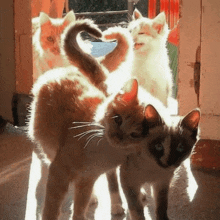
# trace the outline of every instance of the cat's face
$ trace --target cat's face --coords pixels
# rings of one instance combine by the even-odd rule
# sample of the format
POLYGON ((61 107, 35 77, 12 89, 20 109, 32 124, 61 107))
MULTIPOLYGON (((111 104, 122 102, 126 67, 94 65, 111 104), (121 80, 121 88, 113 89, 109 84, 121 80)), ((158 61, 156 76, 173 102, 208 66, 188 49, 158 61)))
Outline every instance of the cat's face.
POLYGON ((61 40, 61 36, 64 30, 70 23, 75 21, 75 16, 73 12, 71 10, 65 17, 61 19, 53 19, 44 13, 41 13, 39 19, 41 31, 40 36, 40 40, 43 50, 48 51, 56 55, 60 54, 60 48, 61 40))
POLYGON ((171 126, 164 125, 158 126, 149 130, 148 139, 144 148, 145 152, 143 153, 143 157, 153 157, 158 165, 164 168, 175 168, 179 166, 191 153, 194 146, 197 140, 198 129, 198 125, 200 118, 200 110, 193 110, 187 115, 181 119, 174 120, 171 126))
POLYGON ((146 119, 145 114, 146 110, 144 104, 140 103, 138 96, 138 87, 137 80, 131 80, 126 83, 121 92, 114 96, 114 98, 106 105, 104 110, 101 110, 106 113, 100 123, 105 127, 105 135, 111 145, 120 148, 127 148, 137 146, 138 148, 140 143, 147 134, 148 132, 148 125, 149 119, 146 119))
POLYGON ((154 48, 160 45, 160 41, 164 42, 167 40, 168 34, 168 26, 166 22, 165 12, 162 12, 157 16, 153 19, 146 18, 142 16, 140 12, 136 9, 135 10, 133 14, 133 21, 129 24, 128 28, 130 31, 134 41, 134 47, 135 51, 142 52, 146 52, 150 50, 152 48, 154 48))

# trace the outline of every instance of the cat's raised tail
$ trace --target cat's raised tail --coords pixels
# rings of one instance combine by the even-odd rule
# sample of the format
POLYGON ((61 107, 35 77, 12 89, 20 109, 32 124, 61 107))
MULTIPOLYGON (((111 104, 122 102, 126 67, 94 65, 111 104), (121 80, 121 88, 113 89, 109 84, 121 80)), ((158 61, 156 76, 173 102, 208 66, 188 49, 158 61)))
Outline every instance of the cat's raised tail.
POLYGON ((132 63, 133 55, 133 40, 128 30, 124 28, 120 27, 113 27, 103 32, 103 39, 106 41, 111 41, 115 40, 117 41, 117 45, 114 50, 105 56, 101 61, 101 63, 110 71, 108 72, 112 72, 118 69, 118 68, 123 62, 128 61, 132 61, 127 63, 132 63))
POLYGON ((103 87, 103 82, 104 82, 106 78, 106 74, 104 70, 99 63, 94 57, 89 54, 85 53, 80 47, 77 42, 77 36, 80 32, 85 31, 96 38, 100 38, 102 37, 102 33, 100 29, 94 24, 92 20, 88 19, 83 19, 85 20, 78 20, 73 24, 72 24, 68 27, 64 33, 63 38, 63 47, 68 59, 70 63, 77 67, 85 76, 87 76, 94 85, 102 90, 106 90, 103 87))

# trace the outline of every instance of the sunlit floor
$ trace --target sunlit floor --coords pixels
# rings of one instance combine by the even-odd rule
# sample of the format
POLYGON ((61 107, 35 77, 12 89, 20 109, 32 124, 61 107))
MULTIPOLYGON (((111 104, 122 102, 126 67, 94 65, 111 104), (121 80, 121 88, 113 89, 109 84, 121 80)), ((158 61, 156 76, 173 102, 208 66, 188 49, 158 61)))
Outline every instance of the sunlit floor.
MULTIPOLYGON (((217 172, 210 174, 198 170, 194 170, 191 172, 189 160, 187 160, 176 173, 175 177, 171 185, 169 197, 169 205, 168 214, 170 219, 183 220, 220 220, 220 176, 217 172)), ((128 220, 129 218, 128 214, 121 216, 111 216, 110 211, 110 199, 105 175, 102 175, 98 180, 95 186, 95 190, 98 201, 98 205, 91 205, 88 211, 89 220, 128 220)), ((40 176, 39 167, 36 158, 34 158, 35 164, 32 164, 29 183, 29 190, 25 220, 35 220, 36 201, 35 200, 35 189, 37 180, 40 176)), ((145 208, 145 215, 147 220, 155 220, 154 211, 154 202, 151 196, 151 192, 150 188, 147 184, 144 188, 147 193, 147 200, 145 208)), ((125 210, 127 210, 126 202, 123 193, 121 193, 125 210)), ((70 218, 65 218, 65 210, 63 214, 62 220, 66 220, 70 218)))
MULTIPOLYGON (((1 150, 0 159, 0 220, 35 220, 35 214, 36 206, 35 193, 37 181, 40 176, 39 161, 32 164, 31 170, 30 171, 31 160, 34 161, 31 152, 32 146, 20 132, 18 128, 10 128, 9 131, 6 131, 0 135, 0 146, 1 150)), ((192 169, 192 173, 190 170, 189 163, 181 167, 176 174, 169 193, 169 201, 168 214, 171 220, 220 220, 220 171, 205 172, 204 170, 192 169)), ((127 220, 129 219, 127 215, 121 216, 111 216, 110 211, 110 200, 105 176, 103 174, 97 182, 95 186, 98 199, 98 205, 90 206, 88 213, 89 220, 127 220)), ((154 213, 154 202, 150 195, 150 190, 148 186, 144 186, 148 195, 145 210, 146 220, 155 220, 154 213)), ((126 203, 122 194, 124 208, 127 210, 126 203)))

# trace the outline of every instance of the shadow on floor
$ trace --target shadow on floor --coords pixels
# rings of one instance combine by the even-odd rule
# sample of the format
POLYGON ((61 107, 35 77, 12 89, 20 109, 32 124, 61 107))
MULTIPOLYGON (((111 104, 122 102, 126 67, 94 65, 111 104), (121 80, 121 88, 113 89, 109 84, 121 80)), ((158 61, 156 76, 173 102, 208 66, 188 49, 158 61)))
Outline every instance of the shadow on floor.
MULTIPOLYGON (((0 134, 0 150, 1 148, 0 160, 0 220, 24 220, 25 214, 28 186, 31 160, 32 145, 27 139, 24 134, 24 132, 17 128, 9 127, 4 133, 0 134)), ((189 165, 184 165, 176 173, 175 178, 172 183, 169 196, 169 208, 168 213, 171 220, 220 220, 220 171, 206 171, 193 168, 191 173, 189 165)), ((110 200, 107 188, 107 183, 104 175, 102 175, 97 182, 95 186, 97 190, 98 204, 90 206, 89 211, 89 220, 126 220, 130 218, 124 216, 110 216, 110 200)), ((145 208, 146 219, 150 219, 155 220, 154 213, 154 202, 150 195, 150 188, 146 184, 145 188, 149 195, 145 208)), ((123 203, 126 210, 126 204, 125 199, 123 196, 123 203)))

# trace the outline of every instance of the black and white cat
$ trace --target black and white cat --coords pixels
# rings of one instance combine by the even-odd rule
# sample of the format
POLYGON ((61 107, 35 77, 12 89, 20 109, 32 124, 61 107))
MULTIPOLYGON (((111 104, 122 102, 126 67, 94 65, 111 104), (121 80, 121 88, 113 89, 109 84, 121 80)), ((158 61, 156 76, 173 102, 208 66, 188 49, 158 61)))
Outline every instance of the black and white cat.
MULTIPOLYGON (((160 125, 150 130, 147 142, 143 141, 139 146, 141 146, 141 151, 137 154, 132 154, 127 157, 127 161, 122 165, 120 171, 122 187, 127 199, 130 215, 132 220, 145 220, 142 202, 141 203, 140 189, 147 181, 153 188, 153 194, 156 209, 155 212, 157 220, 169 220, 167 213, 169 186, 175 171, 187 157, 189 157, 197 140, 198 132, 198 126, 200 118, 200 111, 196 108, 184 117, 173 117, 170 125, 162 123, 163 119, 158 115, 158 117, 154 116, 153 118, 158 118, 160 125)), ((153 110, 150 116, 159 114, 153 110)))

